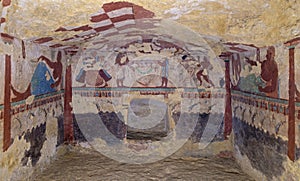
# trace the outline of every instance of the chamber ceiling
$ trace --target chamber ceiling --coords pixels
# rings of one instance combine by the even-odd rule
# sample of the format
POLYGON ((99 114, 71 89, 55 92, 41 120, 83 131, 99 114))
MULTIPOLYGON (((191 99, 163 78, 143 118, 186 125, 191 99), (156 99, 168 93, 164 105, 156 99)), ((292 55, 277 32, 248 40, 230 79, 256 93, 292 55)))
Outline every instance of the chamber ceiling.
MULTIPOLYGON (((281 43, 300 35, 300 20, 297 9, 300 9, 300 2, 289 0, 268 0, 264 1, 258 0, 247 1, 225 0, 178 0, 158 1, 136 0, 128 0, 128 2, 136 4, 137 6, 153 12, 155 19, 170 19, 200 34, 220 37, 226 41, 232 41, 250 44, 254 44, 258 46, 264 46, 281 43)), ((1 7, 2 18, 5 18, 5 27, 1 31, 24 40, 33 40, 37 38, 50 37, 54 38, 54 42, 59 44, 61 40, 67 39, 81 32, 82 31, 71 31, 65 32, 56 30, 62 27, 66 28, 79 27, 91 24, 91 16, 99 12, 104 4, 112 2, 111 0, 63 0, 41 0, 37 1, 29 0, 11 0, 10 6, 1 7)), ((3 4, 9 4, 9 0, 3 0, 3 4)))
POLYGON ((171 19, 163 19, 155 15, 155 13, 140 6, 129 2, 111 2, 102 4, 93 2, 76 1, 73 4, 61 1, 43 1, 33 2, 32 1, 12 1, 10 6, 3 7, 2 12, 2 17, 5 17, 5 23, 1 25, 4 33, 19 39, 36 43, 45 46, 75 54, 79 51, 83 51, 89 49, 103 49, 106 51, 119 51, 124 47, 128 47, 129 44, 137 42, 150 42, 157 41, 164 42, 163 48, 170 48, 174 47, 179 48, 191 53, 196 52, 201 54, 205 54, 209 51, 206 47, 209 42, 216 50, 221 51, 219 47, 214 46, 219 43, 220 38, 205 36, 206 40, 196 32, 178 23, 171 19))

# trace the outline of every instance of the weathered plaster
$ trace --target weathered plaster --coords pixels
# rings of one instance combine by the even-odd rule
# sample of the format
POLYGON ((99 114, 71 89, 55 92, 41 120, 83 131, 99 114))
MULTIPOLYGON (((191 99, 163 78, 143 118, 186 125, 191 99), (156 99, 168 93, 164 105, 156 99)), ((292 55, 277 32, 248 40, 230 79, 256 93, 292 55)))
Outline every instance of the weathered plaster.
MULTIPOLYGON (((222 0, 218 1, 205 0, 201 1, 192 0, 178 1, 174 0, 166 1, 156 1, 136 0, 127 0, 154 12, 157 18, 168 19, 172 19, 192 29, 199 33, 223 37, 227 41, 235 40, 245 43, 254 43, 258 45, 269 45, 285 41, 299 35, 299 16, 297 16, 297 9, 299 9, 300 3, 296 1, 272 0, 263 2, 259 0, 251 1, 222 0)), ((67 37, 65 32, 54 33, 55 28, 62 26, 79 26, 89 23, 89 16, 97 12, 103 3, 112 2, 108 0, 102 1, 97 1, 87 0, 89 1, 78 0, 75 4, 72 0, 60 1, 32 1, 16 0, 9 6, 5 31, 19 38, 28 39, 36 37, 54 36, 55 37, 67 37)), ((69 36, 73 32, 68 32, 69 36)))

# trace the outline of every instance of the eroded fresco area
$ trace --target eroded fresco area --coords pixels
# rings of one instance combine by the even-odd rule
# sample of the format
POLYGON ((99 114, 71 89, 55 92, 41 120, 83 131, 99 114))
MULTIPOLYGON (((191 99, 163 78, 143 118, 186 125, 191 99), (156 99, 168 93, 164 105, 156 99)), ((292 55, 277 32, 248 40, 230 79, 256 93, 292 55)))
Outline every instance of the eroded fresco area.
MULTIPOLYGON (((1 60, 1 68, 3 69, 1 77, 6 77, 11 76, 11 95, 10 99, 11 105, 11 121, 10 134, 10 144, 8 148, 5 152, 1 152, 0 157, 1 171, 1 177, 7 179, 18 179, 21 177, 26 178, 33 171, 33 167, 45 164, 49 162, 51 157, 55 155, 60 137, 60 133, 58 133, 58 118, 63 114, 62 95, 62 84, 63 66, 61 58, 56 51, 50 51, 46 48, 35 43, 25 42, 14 37, 10 44, 11 52, 6 52, 11 55, 11 75, 5 75, 4 67, 6 62, 1 60)), ((8 104, 4 102, 4 92, 6 81, 4 81, 1 87, 1 107, 0 111, 1 115, 1 140, 3 140, 4 126, 4 106, 8 104)), ((4 148, 2 141, 1 142, 1 148, 4 148)), ((4 60, 5 56, 3 54, 2 58, 4 60)))
MULTIPOLYGON (((274 179, 282 176, 294 179, 298 177, 296 172, 288 171, 289 167, 286 155, 288 148, 288 104, 289 58, 288 49, 283 45, 277 45, 260 48, 252 45, 243 45, 231 43, 225 44, 233 54, 230 58, 231 62, 232 105, 233 113, 233 129, 235 146, 239 160, 243 160, 240 165, 247 165, 255 169, 250 175, 257 175, 257 178, 274 179), (276 169, 271 165, 277 165, 276 169)), ((296 105, 296 159, 299 160, 299 130, 298 109, 296 105)), ((299 96, 298 87, 299 82, 296 78, 296 90, 295 100, 297 101, 299 96)), ((297 66, 298 59, 294 64, 297 66)), ((296 71, 296 77, 298 76, 298 72, 296 71)))
MULTIPOLYGON (((272 0, 268 1, 254 0, 250 1, 222 0, 215 1, 207 0, 182 0, 156 1, 150 2, 146 0, 128 0, 128 1, 151 11, 160 19, 171 19, 199 33, 214 36, 221 36, 227 41, 239 40, 244 43, 255 44, 259 46, 264 46, 286 41, 289 39, 299 35, 299 18, 298 13, 299 5, 299 1, 284 1, 272 0)), ((27 38, 49 36, 62 38, 66 38, 66 34, 49 31, 63 25, 70 26, 80 26, 88 23, 90 17, 86 14, 93 14, 98 11, 102 4, 113 2, 109 0, 78 0, 75 4, 72 0, 58 1, 42 1, 14 0, 8 8, 6 20, 7 20, 5 29, 6 33, 14 33, 14 36, 27 39, 27 38)), ((4 15, 5 10, 1 8, 4 15)))
MULTIPOLYGON (((209 114, 213 112, 218 115, 211 127, 216 132, 212 137, 218 134, 219 140, 222 140, 222 120, 224 104, 216 106, 210 99, 222 100, 224 96, 222 89, 224 85, 222 61, 216 57, 222 46, 218 38, 203 37, 170 20, 148 19, 138 19, 139 11, 133 11, 135 19, 130 21, 117 22, 125 24, 130 28, 117 32, 101 37, 94 37, 92 42, 86 44, 86 49, 81 51, 77 62, 72 67, 74 71, 73 82, 73 102, 74 112, 78 126, 86 128, 90 123, 82 123, 77 118, 84 117, 84 114, 88 114, 92 117, 99 115, 103 123, 106 130, 107 135, 92 135, 89 139, 96 140, 92 137, 103 137, 107 145, 111 143, 109 139, 111 134, 117 138, 118 142, 124 139, 130 140, 127 147, 134 150, 139 144, 133 146, 138 139, 143 143, 148 141, 153 142, 164 139, 179 140, 190 137, 185 135, 185 130, 191 130, 192 142, 199 142, 204 128, 203 125, 207 125, 209 114), (147 130, 137 126, 146 118, 150 108, 156 111, 166 110, 161 112, 163 116, 157 119, 151 114, 153 125, 148 125, 147 130), (94 108, 83 111, 82 106, 82 99, 91 101, 94 108), (197 127, 193 135, 194 127, 197 127), (181 129, 176 128, 179 124, 181 129)), ((100 14, 111 14, 103 5, 104 11, 94 15, 92 21, 98 21, 99 25, 105 21, 100 19, 100 14)), ((124 16, 122 10, 114 15, 118 17, 124 16)), ((149 145, 141 150, 152 151, 149 145)), ((132 14, 126 3, 122 3, 129 10, 127 14, 132 14)), ((95 125, 92 119, 90 125, 95 125)), ((114 26, 108 30, 114 30, 114 26)), ((141 12, 146 11, 141 8, 141 12)))
MULTIPOLYGON (((140 151, 145 154, 149 151, 149 158, 154 144, 157 150, 161 140, 165 139, 174 141, 187 139, 192 135, 190 141, 199 143, 205 128, 209 127, 214 131, 211 139, 205 141, 218 140, 223 140, 222 123, 224 107, 223 101, 224 93, 221 88, 225 85, 222 76, 222 61, 217 58, 208 43, 198 36, 198 42, 190 38, 193 33, 180 35, 186 37, 185 41, 165 36, 145 35, 135 36, 125 36, 117 43, 121 46, 117 49, 105 44, 101 46, 92 46, 81 54, 80 60, 74 65, 75 73, 73 84, 73 105, 77 127, 86 129, 90 126, 99 124, 98 120, 103 121, 102 133, 108 133, 100 135, 94 134, 85 136, 95 143, 101 139, 105 145, 115 143, 121 144, 126 138, 126 151, 140 151), (148 116, 152 117, 152 124, 145 128, 137 126, 148 116), (91 103, 91 109, 82 110, 83 100, 91 103), (158 114, 161 110, 165 110, 157 120, 153 112, 158 114), (79 119, 90 116, 96 119, 88 121, 79 119), (186 135, 187 130, 190 130, 190 135, 186 135), (223 104, 217 105, 217 101, 223 104), (215 117, 209 121, 209 117, 215 117), (115 136, 117 139, 110 138, 115 136)), ((182 30, 181 26, 174 30, 177 24, 173 24, 173 30, 167 29, 171 33, 182 30)), ((161 25, 164 29, 166 22, 161 21, 161 25)), ((78 135, 80 139, 84 136, 78 135)), ((96 130, 95 125, 92 130, 96 130)))
MULTIPOLYGON (((179 149, 188 139, 192 143, 201 143, 208 144, 215 141, 223 141, 223 130, 222 128, 223 114, 217 111, 223 107, 214 105, 216 111, 212 111, 210 106, 217 103, 212 103, 209 98, 205 98, 206 93, 200 93, 201 99, 197 101, 185 97, 181 97, 180 93, 169 93, 168 98, 164 98, 164 95, 139 95, 143 90, 132 91, 128 92, 121 91, 117 94, 111 91, 95 90, 88 90, 84 91, 77 89, 74 93, 73 101, 76 124, 75 135, 79 142, 83 142, 87 141, 95 148, 103 154, 107 154, 111 158, 115 154, 120 157, 125 156, 131 162, 135 162, 151 160, 157 157, 162 158, 163 156, 171 154, 169 149, 179 149), (206 105, 200 108, 199 104, 206 105)), ((187 148, 182 152, 181 156, 199 155, 196 150, 200 149, 196 145, 187 148)), ((211 96, 219 96, 215 101, 223 101, 222 91, 211 96)), ((198 99, 194 95, 199 95, 198 92, 193 94, 194 99, 198 99)), ((152 89, 151 93, 156 93, 152 89)), ((221 150, 226 148, 219 148, 221 150)))

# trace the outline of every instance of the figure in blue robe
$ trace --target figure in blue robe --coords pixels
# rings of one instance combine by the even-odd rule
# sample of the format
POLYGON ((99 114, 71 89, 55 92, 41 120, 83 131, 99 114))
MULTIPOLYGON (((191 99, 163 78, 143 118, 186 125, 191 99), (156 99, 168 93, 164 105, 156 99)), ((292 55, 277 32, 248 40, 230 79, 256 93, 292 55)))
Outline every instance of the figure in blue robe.
POLYGON ((57 91, 55 89, 50 86, 55 82, 47 66, 44 62, 39 62, 32 77, 31 82, 31 94, 36 96, 53 92, 57 91))

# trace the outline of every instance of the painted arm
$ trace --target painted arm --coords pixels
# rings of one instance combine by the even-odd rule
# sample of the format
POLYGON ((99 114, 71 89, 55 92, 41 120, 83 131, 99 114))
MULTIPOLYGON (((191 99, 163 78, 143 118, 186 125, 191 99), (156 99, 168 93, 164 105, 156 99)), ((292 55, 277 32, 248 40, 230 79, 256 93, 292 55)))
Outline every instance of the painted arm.
POLYGON ((53 69, 56 65, 56 62, 53 62, 48 59, 48 58, 43 55, 42 55, 37 59, 40 60, 44 60, 49 67, 53 69))
POLYGON ((59 86, 61 82, 62 76, 62 67, 63 69, 62 64, 61 62, 56 62, 55 67, 52 69, 54 69, 53 74, 54 79, 56 79, 55 83, 51 84, 52 89, 53 88, 59 86))
POLYGON ((259 91, 267 93, 270 93, 275 91, 277 87, 277 77, 279 76, 275 76, 266 84, 271 84, 264 87, 264 88, 261 86, 257 87, 259 88, 259 91))
POLYGON ((37 59, 40 60, 44 60, 48 66, 52 69, 54 69, 53 76, 56 80, 57 79, 52 85, 51 83, 51 88, 55 88, 55 87, 59 86, 60 82, 61 84, 62 74, 62 65, 60 61, 54 62, 50 61, 48 58, 43 55, 42 55, 37 59))
POLYGON ((252 66, 257 66, 257 62, 252 60, 248 57, 245 57, 247 63, 251 65, 252 66))
POLYGON ((15 89, 12 85, 11 88, 12 92, 15 96, 15 98, 12 98, 12 101, 15 102, 23 100, 27 98, 31 95, 31 83, 30 83, 27 88, 25 92, 22 93, 16 90, 15 89))
POLYGON ((60 85, 61 81, 61 76, 62 78, 61 74, 60 77, 59 75, 57 81, 55 81, 55 82, 51 84, 51 88, 54 88, 60 85))

